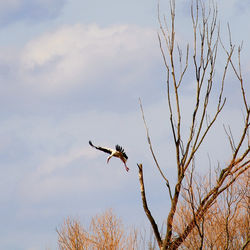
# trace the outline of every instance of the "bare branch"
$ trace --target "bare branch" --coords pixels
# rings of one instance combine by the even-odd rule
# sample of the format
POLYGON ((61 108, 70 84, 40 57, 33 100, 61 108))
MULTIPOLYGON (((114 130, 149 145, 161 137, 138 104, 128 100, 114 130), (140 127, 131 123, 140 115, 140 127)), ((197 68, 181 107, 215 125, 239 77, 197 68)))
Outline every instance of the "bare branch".
POLYGON ((146 198, 145 191, 143 175, 143 168, 142 164, 137 164, 139 172, 139 179, 141 192, 141 196, 143 204, 143 207, 146 214, 150 222, 155 236, 159 247, 159 249, 162 245, 161 237, 159 232, 158 227, 148 207, 146 198))
POLYGON ((236 148, 234 140, 231 129, 230 128, 229 126, 228 128, 228 132, 227 130, 225 126, 226 125, 223 125, 225 133, 227 134, 228 140, 229 140, 232 151, 233 152, 235 152, 236 148))
POLYGON ((141 111, 142 112, 142 116, 144 123, 146 131, 148 142, 150 149, 152 155, 156 165, 162 177, 166 182, 167 188, 168 186, 169 194, 172 201, 172 195, 171 190, 168 179, 166 178, 161 169, 154 153, 151 141, 149 134, 148 128, 146 122, 143 109, 142 104, 140 99, 139 99, 141 111))

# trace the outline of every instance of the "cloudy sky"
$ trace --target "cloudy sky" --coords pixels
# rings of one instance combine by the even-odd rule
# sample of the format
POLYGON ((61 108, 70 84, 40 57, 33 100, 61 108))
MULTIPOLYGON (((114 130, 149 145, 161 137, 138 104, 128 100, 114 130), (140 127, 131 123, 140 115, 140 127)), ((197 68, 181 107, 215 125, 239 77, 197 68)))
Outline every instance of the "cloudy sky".
MULTIPOLYGON (((136 162, 144 163, 146 185, 150 205, 158 221, 164 218, 169 205, 164 184, 154 167, 147 144, 143 123, 139 108, 138 98, 142 98, 145 114, 159 161, 172 184, 175 178, 174 152, 170 130, 164 82, 165 73, 157 39, 157 0, 103 0, 86 1, 80 0, 0 0, 0 170, 0 248, 7 250, 35 250, 56 248, 57 235, 55 229, 61 225, 67 216, 80 218, 83 223, 88 221, 91 216, 110 208, 129 225, 148 227, 141 204, 136 162), (125 148, 129 158, 128 163, 131 172, 126 172, 120 161, 113 158, 107 166, 105 155, 90 148, 88 144, 89 138, 98 145, 113 147, 117 143, 125 148)), ((242 109, 236 80, 233 76, 227 80, 226 93, 230 97, 224 112, 218 121, 217 131, 213 130, 200 155, 201 167, 206 169, 208 160, 208 151, 213 165, 220 159, 222 165, 229 160, 230 149, 221 124, 231 124, 233 132, 237 133, 242 116, 242 109)), ((242 69, 246 82, 250 79, 250 66, 249 62, 250 48, 249 22, 250 4, 248 0, 221 0, 218 4, 222 35, 226 39, 225 29, 228 20, 230 24, 234 42, 239 43, 243 40, 242 69)), ((178 36, 181 46, 193 36, 188 28, 190 11, 186 0, 177 0, 178 36)), ((191 110, 193 97, 192 76, 188 76, 181 96, 185 113, 191 110)), ((167 11, 166 1, 161 0, 162 12, 167 11)), ((219 58, 218 74, 224 63, 219 58)), ((190 118, 186 115, 187 126, 190 118)))

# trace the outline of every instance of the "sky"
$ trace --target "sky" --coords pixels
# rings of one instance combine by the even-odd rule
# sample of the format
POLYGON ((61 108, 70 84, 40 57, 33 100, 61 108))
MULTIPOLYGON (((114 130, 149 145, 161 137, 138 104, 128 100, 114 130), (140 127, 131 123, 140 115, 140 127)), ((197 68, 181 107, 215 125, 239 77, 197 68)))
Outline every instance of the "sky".
MULTIPOLYGON (((164 68, 157 37, 159 26, 157 19, 157 0, 108 0, 104 1, 98 0, 87 1, 77 0, 0 0, 0 170, 0 248, 7 250, 36 250, 57 248, 57 237, 56 230, 67 217, 78 218, 85 224, 91 217, 110 208, 129 226, 144 228, 149 226, 142 208, 136 163, 144 163, 145 182, 149 205, 159 224, 163 222, 170 205, 165 185, 154 165, 147 143, 145 131, 140 111, 138 98, 141 98, 153 145, 160 164, 173 185, 176 177, 173 142, 167 106, 164 68), (89 147, 89 139, 96 145, 113 147, 118 143, 124 148, 129 158, 127 164, 130 169, 128 174, 119 159, 112 159, 106 164, 106 155, 89 147)), ((224 111, 199 154, 199 170, 206 172, 208 165, 208 152, 213 168, 219 161, 222 165, 230 160, 230 147, 223 129, 223 124, 231 126, 236 138, 242 121, 242 106, 238 84, 232 73, 226 80, 225 94, 229 97, 224 111)), ((250 4, 248 0, 220 0, 218 4, 222 38, 227 39, 226 26, 229 21, 234 43, 239 44, 243 39, 242 70, 246 85, 246 92, 249 93, 250 66, 249 62, 250 46, 249 24, 250 4)), ((187 0, 177 0, 177 38, 181 46, 185 47, 186 42, 193 37, 190 28, 190 8, 187 0)), ((189 128, 190 114, 193 102, 193 78, 189 74, 181 94, 184 122, 183 128, 189 128)), ((160 0, 161 12, 167 14, 167 1, 160 0)), ((224 66, 223 55, 218 60, 218 75, 224 66)), ((216 106, 212 102, 211 111, 216 106)))

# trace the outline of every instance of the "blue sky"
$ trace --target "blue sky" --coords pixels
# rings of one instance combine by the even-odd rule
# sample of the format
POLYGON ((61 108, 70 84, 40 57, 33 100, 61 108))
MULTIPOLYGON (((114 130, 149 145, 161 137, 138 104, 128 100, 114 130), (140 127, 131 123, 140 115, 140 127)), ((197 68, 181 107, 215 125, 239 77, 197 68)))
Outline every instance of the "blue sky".
MULTIPOLYGON (((149 202, 153 213, 159 221, 163 219, 169 206, 169 200, 161 198, 168 196, 161 179, 153 164, 146 141, 144 128, 139 108, 138 97, 142 98, 146 116, 159 161, 172 183, 175 179, 174 151, 171 138, 164 84, 165 73, 157 39, 157 1, 151 0, 124 1, 114 0, 101 1, 63 0, 11 0, 0 2, 0 155, 0 221, 0 248, 8 250, 25 250, 55 249, 57 240, 56 229, 67 216, 80 218, 84 222, 94 215, 112 207, 115 213, 123 219, 127 225, 148 226, 141 205, 136 163, 141 161, 145 167, 145 179, 149 202), (126 173, 123 166, 117 159, 112 159, 106 166, 106 156, 90 148, 88 144, 89 138, 96 144, 112 147, 118 143, 124 147, 129 157, 128 164, 130 172, 126 173)), ((230 123, 236 135, 242 118, 241 111, 240 93, 235 90, 236 81, 233 76, 227 80, 226 93, 235 98, 229 99, 223 115, 218 120, 217 130, 212 130, 207 143, 203 146, 200 156, 201 168, 205 171, 208 161, 208 151, 214 167, 219 159, 222 164, 228 161, 230 150, 222 125, 230 123)), ((238 43, 244 40, 244 50, 242 54, 242 68, 246 84, 250 77, 250 65, 248 60, 250 51, 249 26, 250 4, 248 0, 221 0, 218 4, 222 35, 226 38, 224 30, 228 20, 230 24, 234 42, 238 43)), ((183 46, 191 36, 187 28, 190 21, 187 1, 181 0, 177 2, 178 18, 178 39, 183 46)), ((183 105, 188 128, 190 119, 187 115, 192 106, 191 76, 182 94, 183 105)), ((166 6, 166 1, 161 1, 163 13, 166 6)), ((249 83, 246 87, 249 94, 249 83)))

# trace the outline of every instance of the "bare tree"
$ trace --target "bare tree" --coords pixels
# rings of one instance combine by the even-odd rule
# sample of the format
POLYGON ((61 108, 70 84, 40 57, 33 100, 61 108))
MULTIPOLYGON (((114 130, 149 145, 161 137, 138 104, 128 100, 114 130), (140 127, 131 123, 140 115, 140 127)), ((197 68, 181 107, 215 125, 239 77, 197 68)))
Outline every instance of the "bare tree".
POLYGON ((81 225, 79 221, 68 218, 64 221, 64 223, 61 227, 61 228, 56 230, 58 234, 58 241, 59 249, 64 250, 88 249, 90 245, 89 237, 88 234, 81 225))
POLYGON ((139 249, 141 245, 141 240, 138 234, 137 230, 130 230, 126 231, 122 221, 115 216, 111 209, 100 215, 97 215, 92 218, 90 225, 86 230, 77 219, 67 218, 61 228, 56 230, 58 234, 58 241, 59 249, 64 250, 79 250, 90 249, 107 250, 105 249, 114 250, 128 250, 139 249))
MULTIPOLYGON (((204 216, 200 222, 196 222, 196 225, 194 229, 187 237, 182 245, 182 249, 244 249, 243 247, 247 245, 249 240, 249 206, 248 202, 249 196, 249 175, 245 172, 227 189, 222 194, 204 216)), ((190 222, 194 215, 193 204, 190 200, 189 194, 183 189, 184 200, 181 201, 178 206, 174 222, 174 231, 180 234, 190 222)), ((210 181, 202 179, 202 184, 199 178, 197 185, 195 187, 199 193, 201 190, 200 186, 207 188, 210 181)))
MULTIPOLYGON (((222 192, 229 194, 233 183, 250 168, 249 149, 249 118, 250 110, 245 91, 243 78, 241 70, 241 56, 242 46, 239 47, 235 58, 235 45, 232 44, 231 33, 228 25, 229 41, 228 48, 220 37, 220 29, 218 21, 218 13, 216 5, 212 1, 208 6, 201 0, 197 0, 191 4, 191 15, 193 35, 193 44, 187 44, 184 55, 176 40, 175 16, 175 0, 169 0, 170 8, 170 20, 161 16, 158 10, 160 32, 158 36, 161 51, 166 71, 166 82, 169 116, 176 156, 177 180, 174 187, 170 186, 167 175, 162 169, 155 156, 141 101, 140 106, 146 130, 148 142, 156 167, 166 184, 171 202, 171 206, 167 216, 165 233, 161 235, 156 222, 147 204, 143 175, 143 165, 138 163, 141 194, 144 210, 151 225, 157 242, 160 249, 178 249, 193 231, 197 230, 200 238, 199 243, 202 250, 205 239, 204 230, 204 219, 210 212, 211 207, 215 204, 222 192), (239 84, 243 105, 242 111, 244 118, 242 123, 243 127, 237 140, 233 136, 231 129, 225 129, 232 151, 230 160, 220 169, 215 178, 197 189, 194 176, 195 157, 203 144, 225 105, 224 89, 227 73, 231 68, 234 73, 239 84), (184 124, 181 102, 182 85, 188 70, 193 72, 193 78, 195 82, 195 102, 190 119, 191 121, 188 136, 184 135, 183 129, 184 124), (184 196, 189 208, 186 212, 190 218, 182 229, 175 233, 174 228, 175 218, 181 198, 181 193, 186 193, 184 196), (219 86, 215 74, 216 62, 219 50, 225 53, 225 61, 224 68, 221 73, 219 86), (217 98, 215 111, 211 116, 210 103, 217 98), (214 87, 218 90, 218 97, 212 95, 214 87), (190 59, 190 50, 193 55, 190 59)), ((231 201, 228 200, 229 211, 231 211, 231 201)), ((230 242, 230 236, 228 232, 226 242, 230 242)), ((230 218, 230 212, 227 217, 230 218)))

